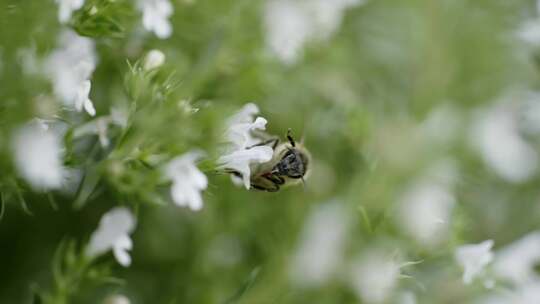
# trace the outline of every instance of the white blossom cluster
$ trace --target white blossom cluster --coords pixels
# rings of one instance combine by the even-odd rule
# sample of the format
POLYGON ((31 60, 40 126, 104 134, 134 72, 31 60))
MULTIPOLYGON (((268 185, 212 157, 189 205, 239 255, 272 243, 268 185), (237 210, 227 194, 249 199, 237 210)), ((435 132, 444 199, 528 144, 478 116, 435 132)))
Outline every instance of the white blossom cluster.
POLYGON ((173 13, 173 7, 169 0, 138 0, 138 9, 142 12, 143 16, 143 25, 146 30, 154 33, 157 37, 162 39, 169 38, 172 34, 172 27, 171 23, 169 19, 173 13))
POLYGON ((262 117, 255 118, 255 115, 259 113, 258 107, 252 103, 248 103, 243 107, 241 111, 228 120, 228 127, 226 135, 229 143, 229 147, 226 153, 217 160, 221 169, 230 170, 234 170, 242 175, 242 183, 246 189, 250 189, 250 180, 252 167, 272 160, 273 149, 267 145, 259 146, 253 146, 261 141, 254 137, 253 133, 259 131, 265 131, 267 120, 262 117))
POLYGON ((484 286, 489 289, 493 288, 497 282, 504 284, 510 284, 510 289, 503 292, 501 290, 493 289, 477 303, 482 304, 499 304, 506 303, 529 304, 537 303, 540 298, 540 278, 535 269, 536 265, 540 262, 540 232, 536 231, 526 235, 520 239, 492 253, 493 240, 489 240, 476 244, 470 244, 461 246, 456 249, 456 261, 464 269, 463 280, 465 284, 470 284, 476 279, 481 277, 484 282, 484 286))
POLYGON ((91 89, 91 76, 96 67, 97 61, 97 57, 94 43, 91 39, 79 36, 74 31, 66 30, 59 35, 59 47, 50 54, 46 59, 44 65, 45 73, 49 76, 53 83, 53 89, 56 96, 67 106, 75 109, 80 112, 84 109, 88 114, 92 116, 96 115, 96 111, 92 102, 89 98, 89 94, 91 89))

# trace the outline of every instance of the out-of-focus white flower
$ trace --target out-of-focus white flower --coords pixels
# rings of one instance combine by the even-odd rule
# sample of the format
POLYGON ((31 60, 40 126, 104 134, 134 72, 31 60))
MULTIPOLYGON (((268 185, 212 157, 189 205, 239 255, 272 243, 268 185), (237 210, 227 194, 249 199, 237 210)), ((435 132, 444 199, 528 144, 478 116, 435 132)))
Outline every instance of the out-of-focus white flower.
POLYGON ((300 56, 302 48, 305 42, 312 34, 313 30, 309 17, 298 3, 291 1, 285 1, 268 1, 265 8, 264 16, 264 20, 266 32, 266 43, 268 47, 283 63, 292 64, 296 62, 300 56))
POLYGON ((127 251, 132 249, 132 241, 129 235, 132 233, 136 225, 136 220, 132 214, 131 211, 123 207, 116 207, 104 214, 97 229, 92 235, 86 251, 88 256, 93 257, 100 255, 111 249, 118 263, 125 267, 129 266, 131 263, 131 257, 127 251))
POLYGON ((66 30, 60 36, 59 48, 52 52, 45 60, 45 71, 52 80, 55 95, 63 101, 65 105, 75 108, 78 111, 86 110, 91 116, 95 115, 95 110, 92 103, 88 97, 91 86, 90 79, 96 65, 95 47, 92 40, 78 35, 72 31, 66 30))
POLYGON ((535 272, 535 267, 540 261, 540 232, 535 232, 529 234, 509 245, 503 248, 496 253, 493 269, 496 276, 509 280, 516 284, 521 284, 534 281, 540 281, 540 276, 535 272))
POLYGON ((496 173, 509 182, 521 182, 526 180, 534 174, 538 166, 538 157, 533 147, 523 139, 519 133, 517 111, 509 104, 502 103, 493 108, 481 113, 473 128, 473 142, 487 164, 494 169, 496 173))
POLYGON ((208 183, 207 178, 196 166, 195 162, 203 155, 197 151, 192 151, 171 160, 166 166, 165 171, 165 175, 172 181, 171 194, 173 201, 179 206, 186 206, 195 211, 202 209, 203 203, 201 192, 206 188, 208 183))
POLYGON ((336 31, 340 24, 345 10, 350 7, 364 2, 361 0, 335 0, 331 1, 323 0, 271 0, 266 3, 264 11, 264 24, 266 32, 266 43, 269 49, 280 58, 283 63, 290 64, 294 63, 300 57, 303 45, 308 41, 314 39, 327 39, 336 31))
POLYGON ((370 303, 383 303, 390 298, 397 283, 400 273, 400 266, 391 255, 379 249, 373 249, 367 252, 354 263, 351 268, 351 283, 358 296, 363 302, 370 303))
POLYGON ((91 100, 89 99, 89 95, 91 87, 91 82, 88 80, 82 82, 79 86, 77 90, 75 102, 75 106, 76 110, 80 112, 84 109, 89 115, 94 116, 95 116, 96 112, 96 111, 91 100))
POLYGON ((491 250, 493 244, 493 240, 487 240, 483 242, 478 244, 470 244, 461 246, 456 249, 455 253, 455 257, 459 265, 464 269, 463 278, 463 282, 466 284, 470 284, 474 278, 481 274, 486 266, 493 260, 493 254, 491 250))
POLYGON ((409 291, 404 291, 406 292, 401 292, 397 297, 397 299, 396 304, 416 304, 417 302, 416 297, 414 293, 409 291))
POLYGON ((149 51, 145 57, 144 62, 144 69, 148 71, 156 68, 161 66, 165 61, 165 57, 164 53, 159 50, 155 49, 154 49, 150 51, 149 51))
POLYGON ((228 120, 229 124, 226 136, 230 146, 228 152, 223 156, 218 159, 219 167, 221 169, 233 170, 241 174, 243 183, 246 189, 250 188, 251 171, 253 167, 272 160, 273 150, 270 146, 253 146, 262 140, 254 137, 253 133, 258 131, 262 132, 265 130, 267 121, 262 117, 258 117, 253 121, 254 116, 258 113, 258 109, 256 105, 248 103, 236 114, 228 120))
POLYGON ((510 296, 511 300, 506 303, 519 304, 535 304, 539 303, 540 299, 540 281, 535 281, 537 282, 532 282, 521 285, 517 290, 514 295, 510 296))
POLYGON ((148 31, 154 32, 157 37, 163 39, 170 37, 172 33, 172 25, 168 19, 173 13, 173 7, 169 0, 139 0, 139 8, 143 15, 143 24, 144 28, 148 31))
POLYGON ((73 12, 81 8, 84 4, 85 0, 55 0, 59 7, 58 18, 61 23, 65 23, 70 20, 73 12))
POLYGON ((517 37, 534 47, 540 46, 540 2, 537 0, 536 7, 536 17, 532 19, 526 20, 519 28, 516 33, 517 37))
POLYGON ((298 248, 291 261, 290 268, 291 279, 297 284, 301 286, 317 286, 326 282, 335 272, 339 264, 343 257, 343 252, 347 233, 349 218, 346 209, 336 202, 319 205, 311 212, 306 221, 303 228, 298 248))
POLYGON ((116 294, 118 295, 113 295, 109 296, 104 300, 103 304, 130 304, 130 300, 126 296, 121 294, 116 294))
POLYGON ((536 135, 540 134, 540 92, 528 92, 525 97, 525 100, 520 104, 520 108, 518 120, 519 125, 522 130, 527 133, 536 135))
POLYGON ((57 189, 61 187, 65 174, 65 170, 63 166, 63 149, 60 137, 47 127, 37 122, 32 122, 21 127, 14 132, 12 146, 15 163, 20 175, 35 189, 40 190, 53 189, 57 189))
POLYGON ((485 297, 476 303, 481 304, 535 304, 539 303, 540 295, 540 281, 535 281, 520 285, 514 290, 510 291, 494 293, 485 297))
POLYGON ((449 221, 451 217, 451 211, 455 203, 455 199, 449 188, 449 186, 441 182, 429 180, 419 182, 407 191, 402 197, 398 204, 399 215, 398 222, 405 232, 425 246, 430 247, 435 246, 446 239, 449 226, 449 221))
POLYGON ((517 36, 526 43, 534 47, 540 46, 540 19, 532 19, 534 20, 529 20, 523 23, 517 32, 517 36))

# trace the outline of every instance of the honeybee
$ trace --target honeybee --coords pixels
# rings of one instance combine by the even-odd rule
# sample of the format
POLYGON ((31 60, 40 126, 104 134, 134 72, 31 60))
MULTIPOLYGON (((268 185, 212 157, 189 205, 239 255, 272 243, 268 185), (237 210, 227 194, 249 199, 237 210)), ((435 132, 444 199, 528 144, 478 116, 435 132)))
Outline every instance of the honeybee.
MULTIPOLYGON (((295 141, 291 134, 291 129, 288 129, 286 136, 288 141, 280 144, 280 138, 273 138, 262 142, 255 146, 267 145, 271 146, 273 150, 273 155, 271 160, 265 163, 259 164, 251 168, 250 184, 253 189, 264 191, 273 192, 279 191, 281 187, 297 184, 304 181, 304 178, 307 177, 310 166, 310 155, 306 148, 302 144, 295 141)), ((232 172, 239 177, 237 172, 232 172)))

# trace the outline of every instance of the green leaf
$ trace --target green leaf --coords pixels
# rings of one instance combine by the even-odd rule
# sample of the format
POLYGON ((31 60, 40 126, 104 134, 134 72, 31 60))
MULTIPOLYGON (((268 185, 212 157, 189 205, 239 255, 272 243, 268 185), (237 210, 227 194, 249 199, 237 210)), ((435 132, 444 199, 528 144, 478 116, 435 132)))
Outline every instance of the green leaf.
POLYGON ((224 304, 229 304, 238 303, 241 298, 251 287, 254 284, 257 277, 260 271, 260 267, 255 267, 257 268, 253 269, 247 278, 242 285, 236 292, 234 295, 224 302, 224 304))
POLYGON ((87 170, 81 185, 76 199, 73 205, 75 209, 79 209, 83 207, 86 203, 98 184, 101 177, 101 172, 97 166, 90 166, 87 170))
POLYGON ((74 29, 77 33, 83 36, 98 38, 104 37, 117 38, 122 38, 124 35, 124 28, 112 18, 100 15, 95 15, 93 16, 87 16, 81 17, 75 22, 74 29))

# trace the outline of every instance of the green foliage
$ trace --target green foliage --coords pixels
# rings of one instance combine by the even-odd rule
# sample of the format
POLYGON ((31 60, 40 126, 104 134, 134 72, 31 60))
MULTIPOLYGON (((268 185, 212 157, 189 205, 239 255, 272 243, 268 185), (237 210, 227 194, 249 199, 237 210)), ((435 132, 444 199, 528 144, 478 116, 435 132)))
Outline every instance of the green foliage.
POLYGON ((37 289, 35 294, 34 303, 52 304, 63 304, 75 302, 76 296, 81 293, 82 286, 99 286, 100 284, 109 283, 120 284, 122 281, 111 276, 110 268, 106 266, 92 265, 93 261, 84 254, 84 251, 78 249, 75 241, 71 240, 63 240, 60 244, 54 256, 52 265, 53 285, 50 291, 41 291, 37 289))

